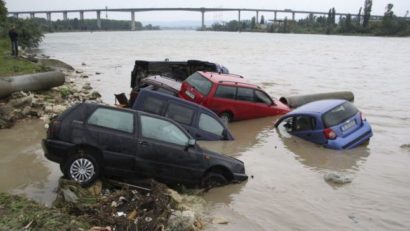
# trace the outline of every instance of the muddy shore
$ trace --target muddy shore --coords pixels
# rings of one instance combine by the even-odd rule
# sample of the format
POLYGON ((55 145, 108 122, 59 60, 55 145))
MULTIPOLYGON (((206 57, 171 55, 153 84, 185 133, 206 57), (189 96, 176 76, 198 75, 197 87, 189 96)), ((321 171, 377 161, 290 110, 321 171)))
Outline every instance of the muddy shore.
MULTIPOLYGON (((0 230, 54 230, 62 228, 68 230, 201 230, 206 222, 211 222, 211 218, 207 218, 203 216, 204 199, 199 195, 202 191, 197 191, 193 194, 180 193, 169 188, 165 185, 154 181, 149 181, 144 188, 133 185, 119 183, 115 184, 99 181, 88 188, 81 188, 76 182, 60 179, 57 189, 57 197, 52 206, 48 207, 27 199, 23 196, 0 193, 0 230)), ((29 59, 65 74, 65 83, 61 86, 45 91, 38 91, 34 92, 24 91, 15 92, 6 98, 0 100, 0 129, 13 129, 13 125, 17 122, 23 120, 39 119, 43 121, 46 128, 50 119, 59 114, 72 105, 79 102, 90 102, 103 103, 100 94, 94 90, 88 80, 92 75, 76 69, 60 61, 48 59, 44 57, 31 57, 29 59)))

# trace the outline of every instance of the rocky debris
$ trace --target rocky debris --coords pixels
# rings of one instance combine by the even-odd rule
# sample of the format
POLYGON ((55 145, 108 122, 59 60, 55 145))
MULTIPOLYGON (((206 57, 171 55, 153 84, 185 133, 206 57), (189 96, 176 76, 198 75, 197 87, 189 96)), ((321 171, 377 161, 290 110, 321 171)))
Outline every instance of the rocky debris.
POLYGON ((405 149, 409 151, 410 151, 410 144, 404 144, 400 146, 400 148, 405 149))
POLYGON ((215 224, 228 224, 229 222, 228 220, 223 217, 215 217, 212 219, 212 223, 215 224))
POLYGON ((350 175, 344 174, 345 173, 335 172, 331 172, 324 175, 324 177, 325 181, 337 184, 342 184, 351 183, 353 179, 354 178, 350 175))
POLYGON ((96 75, 100 75, 102 73, 100 72, 95 72, 96 75))
POLYGON ((8 128, 12 127, 15 121, 28 118, 39 118, 48 123, 49 118, 53 117, 63 112, 67 108, 76 103, 86 101, 91 102, 102 103, 101 96, 97 91, 89 92, 92 88, 89 82, 84 82, 84 79, 77 75, 72 71, 66 71, 62 72, 66 75, 66 80, 64 85, 47 90, 47 91, 28 92, 21 91, 12 93, 8 98, 0 100, 0 128, 8 128))
MULTIPOLYGON (((153 180, 148 180, 149 189, 144 188, 127 184, 119 184, 123 187, 106 182, 97 181, 97 183, 88 188, 83 188, 76 182, 60 178, 56 201, 52 204, 63 212, 76 217, 87 220, 94 227, 105 228, 109 227, 113 230, 179 230, 183 231, 187 230, 201 230, 204 226, 200 218, 200 213, 187 205, 181 206, 184 203, 186 195, 182 195, 164 185, 153 180)), ((191 195, 187 197, 195 197, 191 195)))
POLYGON ((86 66, 86 63, 84 62, 83 61, 81 65, 83 66, 86 66))

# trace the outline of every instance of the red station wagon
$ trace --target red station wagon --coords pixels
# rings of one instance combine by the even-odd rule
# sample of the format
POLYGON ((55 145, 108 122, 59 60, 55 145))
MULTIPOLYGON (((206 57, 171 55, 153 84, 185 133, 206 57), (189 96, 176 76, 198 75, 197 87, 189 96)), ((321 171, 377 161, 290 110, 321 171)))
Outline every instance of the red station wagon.
POLYGON ((226 122, 237 120, 243 120, 261 117, 279 115, 284 114, 290 111, 289 107, 277 100, 272 98, 258 86, 248 83, 241 76, 230 74, 222 74, 211 72, 206 72, 198 71, 191 75, 183 82, 178 95, 182 98, 192 101, 205 106, 212 110, 222 118, 226 122))

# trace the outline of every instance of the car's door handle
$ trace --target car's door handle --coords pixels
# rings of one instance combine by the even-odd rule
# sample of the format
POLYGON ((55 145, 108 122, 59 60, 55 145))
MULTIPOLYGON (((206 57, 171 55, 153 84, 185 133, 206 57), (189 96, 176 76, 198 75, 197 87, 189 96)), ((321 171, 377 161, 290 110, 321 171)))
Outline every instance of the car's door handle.
POLYGON ((148 142, 144 141, 139 141, 138 144, 143 146, 147 146, 148 144, 148 142))

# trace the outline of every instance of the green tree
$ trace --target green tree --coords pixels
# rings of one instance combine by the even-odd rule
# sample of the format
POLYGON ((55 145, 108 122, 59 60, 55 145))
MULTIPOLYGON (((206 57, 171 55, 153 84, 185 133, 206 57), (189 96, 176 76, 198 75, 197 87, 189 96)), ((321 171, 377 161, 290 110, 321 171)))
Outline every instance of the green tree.
POLYGON ((265 20, 264 15, 262 15, 260 20, 260 24, 263 24, 261 25, 265 24, 265 20))
POLYGON ((364 11, 363 23, 363 27, 366 28, 368 27, 371 14, 372 6, 372 0, 365 0, 364 11))
POLYGON ((44 35, 39 24, 38 24, 33 20, 27 19, 23 19, 9 18, 9 20, 8 20, 10 24, 15 25, 17 32, 19 35, 19 45, 24 48, 33 48, 38 47, 44 35))
POLYGON ((251 19, 251 25, 250 26, 251 30, 255 29, 256 27, 256 19, 257 18, 253 17, 251 19))
POLYGON ((2 0, 0 0, 0 24, 4 24, 4 22, 6 21, 7 15, 7 11, 8 13, 6 6, 5 7, 5 2, 2 0))

